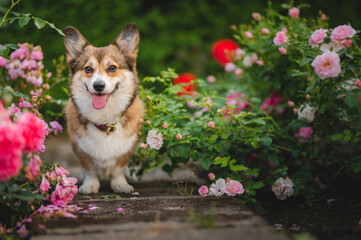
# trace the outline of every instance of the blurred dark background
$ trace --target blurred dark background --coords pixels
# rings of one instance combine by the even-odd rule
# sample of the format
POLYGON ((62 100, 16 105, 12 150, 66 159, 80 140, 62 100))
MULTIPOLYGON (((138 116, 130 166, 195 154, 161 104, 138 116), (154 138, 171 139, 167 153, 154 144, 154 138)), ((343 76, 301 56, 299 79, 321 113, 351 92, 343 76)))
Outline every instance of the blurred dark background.
MULTIPOLYGON (((116 1, 62 0, 55 1, 43 0, 24 0, 13 10, 18 12, 31 14, 54 23, 60 30, 69 25, 76 27, 94 46, 103 46, 112 41, 126 24, 130 22, 136 22, 140 30, 141 36, 140 48, 138 60, 138 71, 141 77, 152 75, 157 75, 160 71, 169 67, 176 68, 177 72, 191 72, 200 77, 219 72, 222 68, 211 59, 210 50, 212 43, 221 38, 232 38, 232 31, 229 26, 233 24, 247 23, 251 21, 251 13, 256 11, 262 14, 267 6, 267 0, 204 0, 200 1, 188 0, 177 1, 163 0, 120 0, 116 1)), ((3 28, 0 34, 1 43, 29 42, 37 45, 41 45, 45 56, 45 67, 53 71, 52 60, 64 54, 64 49, 61 36, 47 26, 39 31, 31 23, 21 30, 16 22, 3 28)), ((310 3, 312 7, 301 9, 301 17, 318 17, 320 10, 329 17, 331 27, 350 22, 355 29, 360 29, 359 11, 361 7, 361 0, 316 0, 312 1, 294 1, 295 6, 304 3, 310 3)), ((280 3, 289 3, 288 1, 272 0, 273 8, 280 9, 280 3)), ((0 7, 7 8, 10 4, 10 0, 0 0, 0 7)), ((280 12, 287 16, 287 9, 280 12)))

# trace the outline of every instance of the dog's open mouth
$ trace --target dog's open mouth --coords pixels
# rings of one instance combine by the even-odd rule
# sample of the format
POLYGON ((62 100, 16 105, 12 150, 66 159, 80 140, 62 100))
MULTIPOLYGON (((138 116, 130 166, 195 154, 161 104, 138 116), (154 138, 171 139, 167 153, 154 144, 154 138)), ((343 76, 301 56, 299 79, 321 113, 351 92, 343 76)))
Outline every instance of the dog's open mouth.
POLYGON ((118 90, 118 88, 119 82, 114 88, 112 92, 105 94, 93 94, 89 92, 92 96, 92 105, 94 109, 99 110, 103 109, 113 93, 117 90, 118 90))

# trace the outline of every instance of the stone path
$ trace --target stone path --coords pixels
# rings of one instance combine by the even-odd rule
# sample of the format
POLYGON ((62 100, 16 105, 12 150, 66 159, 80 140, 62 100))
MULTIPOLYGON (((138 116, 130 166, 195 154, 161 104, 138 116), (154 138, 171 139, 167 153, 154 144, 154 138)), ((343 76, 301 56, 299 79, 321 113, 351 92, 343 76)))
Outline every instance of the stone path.
POLYGON ((158 182, 149 182, 147 183, 134 184, 135 188, 140 195, 120 194, 121 199, 102 199, 110 194, 110 190, 87 196, 78 195, 73 203, 80 204, 92 204, 100 208, 86 213, 77 213, 78 218, 74 219, 65 218, 36 220, 33 224, 41 223, 47 226, 46 230, 31 239, 42 240, 49 239, 53 240, 68 239, 85 239, 89 240, 94 239, 131 239, 205 239, 209 240, 218 239, 241 239, 258 240, 263 239, 278 240, 289 239, 284 235, 275 232, 261 217, 250 211, 238 202, 235 198, 227 197, 206 197, 196 196, 181 197, 176 186, 170 183, 158 182), (123 208, 125 213, 117 212, 116 208, 123 208), (201 219, 194 222, 194 217, 201 219), (204 221, 203 227, 200 222, 204 221))
MULTIPOLYGON (((154 181, 158 177, 153 175, 153 181, 149 182, 132 182, 137 194, 119 194, 120 199, 108 199, 113 192, 105 187, 110 184, 103 185, 99 194, 85 195, 77 195, 73 202, 75 204, 91 204, 100 208, 84 213, 78 212, 76 219, 67 218, 37 219, 32 223, 34 227, 40 223, 46 225, 46 230, 41 230, 30 239, 39 240, 52 240, 69 239, 80 240, 107 239, 105 240, 120 239, 134 240, 143 239, 181 239, 203 239, 212 240, 219 239, 278 240, 289 239, 286 235, 279 233, 262 218, 245 207, 232 197, 200 197, 196 191, 199 187, 198 183, 193 185, 195 189, 194 195, 186 196, 181 196, 176 185, 169 181, 154 181), (116 212, 116 208, 124 208, 124 213, 116 212)), ((48 143, 48 156, 42 156, 46 161, 47 157, 59 162, 63 161, 74 175, 78 174, 79 168, 75 161, 67 141, 63 139, 48 143)), ((148 181, 152 178, 150 173, 148 181)))

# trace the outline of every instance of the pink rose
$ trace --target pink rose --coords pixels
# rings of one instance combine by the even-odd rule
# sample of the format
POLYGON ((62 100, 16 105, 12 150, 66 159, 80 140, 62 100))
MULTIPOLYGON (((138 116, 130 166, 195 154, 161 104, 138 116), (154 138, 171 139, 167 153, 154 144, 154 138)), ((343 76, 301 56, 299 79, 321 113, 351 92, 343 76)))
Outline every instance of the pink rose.
POLYGON ((225 66, 225 71, 228 72, 233 72, 234 71, 236 67, 234 63, 230 62, 228 63, 226 63, 225 66))
POLYGON ((278 49, 280 53, 284 55, 287 54, 287 49, 283 47, 281 47, 278 49))
POLYGON ((269 34, 271 32, 266 28, 262 28, 261 31, 262 34, 265 35, 269 34))
POLYGON ((42 60, 43 58, 43 53, 41 51, 37 50, 33 51, 31 54, 31 58, 32 58, 36 60, 42 60))
POLYGON ((63 129, 61 125, 56 121, 53 121, 49 123, 52 128, 54 129, 54 133, 57 134, 57 132, 61 133, 63 129))
POLYGON ((211 75, 207 77, 207 82, 212 83, 214 83, 216 80, 217 79, 213 76, 211 75))
POLYGON ((215 178, 215 174, 213 173, 209 173, 208 176, 210 180, 214 180, 215 178))
POLYGON ((236 75, 241 75, 243 73, 243 69, 239 68, 236 68, 234 72, 236 75))
POLYGON ((351 26, 345 25, 340 25, 333 30, 331 35, 330 38, 333 42, 340 43, 344 43, 347 39, 348 38, 353 37, 356 33, 355 28, 354 30, 351 26))
POLYGON ((309 44, 313 47, 311 48, 318 47, 318 44, 323 42, 324 38, 327 36, 326 32, 328 31, 324 29, 317 29, 319 30, 315 30, 309 39, 309 44))
POLYGON ((260 107, 261 110, 265 111, 269 114, 273 112, 274 110, 275 114, 279 114, 283 113, 284 109, 283 105, 280 109, 277 109, 277 106, 281 104, 283 100, 282 96, 279 95, 278 92, 275 92, 271 93, 270 97, 265 99, 265 100, 260 107))
POLYGON ((165 123, 163 123, 163 128, 166 129, 168 128, 168 125, 165 123))
POLYGON ((298 8, 294 7, 290 9, 289 10, 289 16, 293 18, 298 18, 299 16, 300 10, 298 8))
POLYGON ((37 155, 34 156, 34 157, 30 159, 29 166, 25 167, 25 174, 27 178, 29 181, 33 181, 36 180, 37 177, 40 172, 40 168, 42 164, 42 162, 39 156, 37 155))
POLYGON ((286 34, 288 33, 288 32, 287 28, 284 27, 280 30, 286 34))
POLYGON ((209 121, 211 122, 208 122, 208 127, 213 128, 215 128, 215 123, 213 121, 209 121))
POLYGON ((355 86, 359 88, 361 88, 361 83, 360 79, 357 79, 355 83, 355 86))
POLYGON ((289 107, 293 107, 295 105, 293 101, 288 101, 288 105, 289 107))
POLYGON ((326 15, 324 14, 321 15, 321 20, 324 21, 326 20, 326 15))
POLYGON ((250 39, 253 38, 253 34, 249 31, 246 31, 245 34, 246 37, 250 39))
POLYGON ((146 149, 147 149, 148 145, 149 144, 141 143, 140 146, 141 148, 146 149))
POLYGON ((46 133, 42 122, 36 115, 30 112, 26 112, 21 115, 18 123, 20 132, 25 140, 24 152, 29 153, 33 151, 37 151, 43 142, 46 133))
POLYGON ((61 177, 61 178, 65 177, 69 174, 68 170, 63 168, 64 167, 58 166, 56 166, 55 169, 55 174, 57 177, 61 177))
POLYGON ((177 139, 180 140, 182 139, 182 136, 179 132, 176 136, 177 139))
POLYGON ((51 187, 50 188, 50 184, 47 178, 45 176, 44 178, 43 176, 42 181, 39 188, 40 188, 41 193, 43 194, 48 191, 51 187))
POLYGON ((4 121, 0 123, 0 182, 6 181, 13 177, 17 176, 23 164, 22 159, 22 149, 24 145, 24 139, 21 134, 19 134, 18 126, 10 122, 4 121))
POLYGON ((261 60, 257 60, 256 62, 259 66, 263 66, 264 64, 265 63, 261 60))
POLYGON ((77 179, 75 178, 69 178, 63 177, 56 186, 54 192, 53 191, 50 198, 50 202, 55 205, 62 206, 63 206, 73 201, 74 196, 78 191, 78 189, 76 185, 77 179))
POLYGON ((260 13, 256 12, 255 12, 251 14, 253 15, 252 16, 254 20, 259 21, 261 20, 261 16, 260 13))
POLYGON ((206 196, 207 195, 209 191, 207 186, 203 185, 199 188, 199 190, 198 191, 201 196, 206 196))
POLYGON ((0 57, 0 67, 2 67, 6 66, 7 62, 7 59, 1 56, 0 57))
POLYGON ((345 48, 349 48, 352 42, 352 40, 348 40, 350 39, 346 40, 343 44, 345 48))
POLYGON ((244 193, 244 189, 242 184, 239 182, 235 180, 230 180, 226 185, 225 189, 225 193, 229 196, 236 196, 238 194, 242 194, 244 193))
POLYGON ((322 79, 324 79, 330 77, 337 77, 341 71, 340 60, 339 55, 333 52, 327 51, 322 54, 323 55, 318 55, 314 60, 311 65, 315 68, 315 73, 322 79))
POLYGON ((279 32, 278 33, 277 31, 276 36, 273 41, 275 43, 273 44, 279 45, 287 42, 287 37, 285 32, 281 31, 279 32))
POLYGON ((309 127, 302 127, 300 128, 298 133, 295 135, 297 138, 301 138, 298 140, 301 142, 307 141, 307 140, 311 135, 313 132, 313 131, 312 127, 308 126, 309 127))

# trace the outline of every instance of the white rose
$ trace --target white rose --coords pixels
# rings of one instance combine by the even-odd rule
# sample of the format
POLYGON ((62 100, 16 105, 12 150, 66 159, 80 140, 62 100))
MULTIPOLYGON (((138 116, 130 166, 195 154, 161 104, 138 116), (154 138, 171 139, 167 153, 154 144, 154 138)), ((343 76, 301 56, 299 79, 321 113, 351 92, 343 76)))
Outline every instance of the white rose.
POLYGON ((273 184, 272 189, 272 190, 278 199, 283 200, 284 200, 288 197, 292 196, 294 191, 293 188, 293 183, 291 179, 287 177, 285 179, 281 178, 280 178, 273 184))
POLYGON ((155 150, 159 150, 161 147, 163 143, 163 139, 162 133, 159 133, 157 134, 158 129, 154 129, 156 130, 150 130, 148 133, 146 141, 150 148, 151 149, 155 150))
POLYGON ((246 56, 243 60, 243 62, 242 62, 245 67, 251 67, 252 65, 252 58, 250 56, 246 56))
POLYGON ((308 106, 310 105, 303 106, 303 105, 299 108, 298 113, 298 119, 306 119, 309 123, 313 121, 314 120, 314 116, 316 109, 316 108, 308 106))

